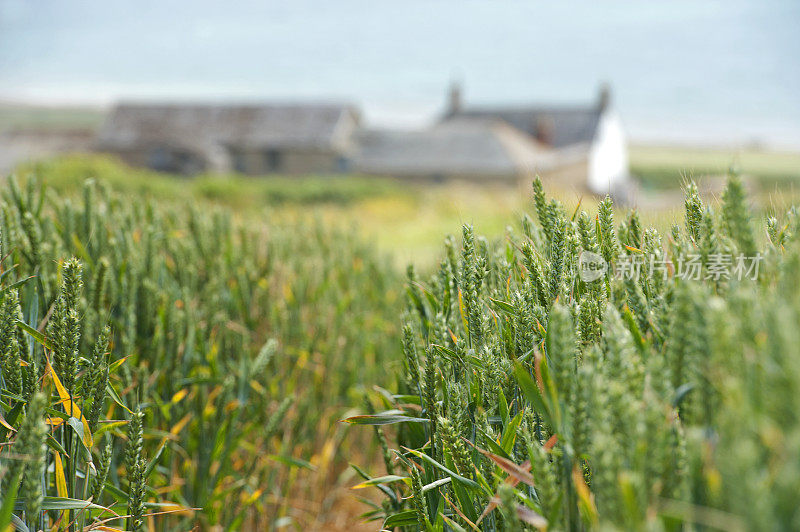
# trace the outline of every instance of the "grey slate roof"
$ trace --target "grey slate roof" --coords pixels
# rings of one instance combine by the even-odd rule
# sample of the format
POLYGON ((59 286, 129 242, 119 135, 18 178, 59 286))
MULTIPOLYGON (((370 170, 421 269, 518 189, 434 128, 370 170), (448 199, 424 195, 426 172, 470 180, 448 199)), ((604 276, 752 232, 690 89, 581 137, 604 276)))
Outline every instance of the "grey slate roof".
POLYGON ((536 137, 542 124, 546 124, 549 129, 550 145, 555 148, 562 148, 578 144, 591 143, 597 129, 602 110, 600 106, 576 107, 567 107, 532 106, 528 107, 500 107, 496 108, 488 107, 468 107, 455 113, 445 116, 445 121, 457 118, 476 118, 501 120, 530 135, 536 137))
POLYGON ((366 173, 392 174, 397 176, 410 175, 516 175, 533 171, 548 164, 550 151, 503 122, 471 119, 452 119, 426 129, 409 131, 387 130, 366 130, 359 134, 357 143, 359 147, 355 161, 355 170, 366 173))
POLYGON ((191 148, 205 148, 211 145, 235 145, 239 147, 329 147, 344 142, 360 120, 358 111, 352 106, 335 104, 205 105, 181 104, 123 104, 116 106, 99 132, 98 141, 100 149, 131 149, 156 143, 191 148))

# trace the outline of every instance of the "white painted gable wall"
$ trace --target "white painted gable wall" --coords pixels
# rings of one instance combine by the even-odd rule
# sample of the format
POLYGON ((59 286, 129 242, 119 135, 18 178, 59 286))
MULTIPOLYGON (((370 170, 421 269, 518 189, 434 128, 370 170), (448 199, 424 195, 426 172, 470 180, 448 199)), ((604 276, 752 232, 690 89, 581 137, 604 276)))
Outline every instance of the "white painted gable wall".
POLYGON ((627 146, 621 120, 618 114, 611 109, 607 109, 600 117, 596 136, 590 148, 588 170, 588 187, 594 192, 600 194, 608 193, 627 180, 629 175, 627 146))

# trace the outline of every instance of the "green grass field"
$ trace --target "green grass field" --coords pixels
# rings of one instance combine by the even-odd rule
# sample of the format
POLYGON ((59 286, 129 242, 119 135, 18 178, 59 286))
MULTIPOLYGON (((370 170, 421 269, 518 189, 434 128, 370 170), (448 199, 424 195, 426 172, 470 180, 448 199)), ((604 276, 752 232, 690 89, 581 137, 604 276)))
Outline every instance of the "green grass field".
MULTIPOLYGON (((421 267, 434 266, 443 236, 464 223, 472 224, 488 237, 496 240, 504 238, 509 219, 515 219, 529 208, 532 196, 529 183, 483 185, 461 182, 431 183, 409 183, 394 179, 359 176, 281 176, 257 177, 230 175, 189 178, 129 167, 109 157, 76 155, 54 158, 19 167, 16 172, 19 177, 38 176, 53 190, 68 193, 86 179, 99 177, 114 190, 120 193, 190 204, 200 203, 231 209, 240 217, 263 216, 275 221, 297 221, 313 217, 331 225, 352 227, 364 238, 376 244, 379 251, 391 255, 399 268, 412 261, 421 267)), ((597 198, 549 186, 550 191, 572 210, 581 205, 585 208, 596 207, 597 198)), ((660 210, 643 213, 644 219, 664 229, 659 219, 680 205, 676 203, 660 210)))
MULTIPOLYGON (((365 238, 375 243, 381 252, 391 254, 400 267, 412 261, 424 267, 434 265, 443 236, 464 223, 470 223, 491 239, 503 239, 509 221, 529 208, 532 195, 528 184, 489 186, 455 182, 438 184, 408 183, 393 179, 358 176, 253 177, 235 176, 202 176, 190 179, 125 166, 110 158, 99 156, 67 156, 19 167, 18 176, 36 175, 45 179, 53 190, 70 191, 85 179, 102 176, 104 182, 118 192, 186 203, 200 202, 232 209, 238 216, 255 214, 277 220, 295 220, 313 215, 326 223, 353 227, 365 238)), ((643 177, 642 203, 648 205, 641 213, 644 222, 665 232, 683 201, 680 188, 686 176, 702 181, 705 175, 722 175, 736 159, 735 153, 635 147, 631 151, 632 169, 643 177)), ((792 185, 800 180, 800 154, 751 152, 741 158, 744 170, 761 171, 754 206, 769 213, 784 210, 794 196, 792 185)), ((545 185, 568 209, 596 207, 597 199, 545 185)))
POLYGON ((11 129, 93 129, 99 126, 105 118, 105 113, 102 109, 93 107, 55 107, 4 103, 0 102, 0 131, 11 129))
POLYGON ((353 227, 365 238, 376 243, 380 251, 394 255, 398 265, 403 265, 413 259, 425 265, 433 260, 441 242, 442 235, 465 222, 474 223, 490 236, 502 237, 506 222, 512 214, 521 212, 531 194, 514 186, 498 186, 484 187, 467 184, 408 184, 394 179, 353 176, 320 176, 259 178, 238 176, 202 176, 190 179, 125 166, 110 158, 94 156, 67 156, 20 167, 16 173, 21 178, 34 174, 45 180, 53 190, 67 192, 86 179, 100 176, 114 190, 122 193, 193 204, 198 202, 232 209, 238 216, 263 216, 272 220, 292 221, 314 217, 332 225, 353 227))
POLYGON ((645 187, 659 190, 676 188, 680 186, 684 178, 690 178, 699 182, 706 178, 723 176, 732 168, 737 170, 745 177, 753 180, 763 189, 796 187, 800 180, 800 152, 766 150, 753 148, 747 149, 696 148, 659 146, 639 146, 635 145, 630 148, 630 163, 632 173, 639 178, 645 187))

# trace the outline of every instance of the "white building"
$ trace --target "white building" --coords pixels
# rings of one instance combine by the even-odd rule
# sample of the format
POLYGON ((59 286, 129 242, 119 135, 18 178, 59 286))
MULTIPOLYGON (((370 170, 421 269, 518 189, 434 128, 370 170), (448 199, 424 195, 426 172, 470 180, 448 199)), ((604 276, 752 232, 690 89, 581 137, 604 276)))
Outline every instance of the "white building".
POLYGON ((453 86, 450 93, 449 107, 441 122, 465 118, 504 122, 522 132, 539 147, 543 146, 551 148, 550 159, 539 168, 533 170, 543 174, 543 178, 559 180, 561 184, 583 188, 599 194, 611 193, 624 194, 630 182, 626 139, 620 118, 613 108, 608 87, 602 86, 596 102, 585 106, 546 106, 538 105, 507 107, 465 107, 462 102, 460 87, 453 86))

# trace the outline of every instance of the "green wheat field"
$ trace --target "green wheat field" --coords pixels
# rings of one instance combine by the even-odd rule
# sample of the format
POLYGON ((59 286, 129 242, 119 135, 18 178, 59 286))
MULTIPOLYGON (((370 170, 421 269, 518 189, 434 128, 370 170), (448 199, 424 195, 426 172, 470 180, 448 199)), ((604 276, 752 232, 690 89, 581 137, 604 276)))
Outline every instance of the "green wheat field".
POLYGON ((396 181, 367 179, 200 177, 192 181, 133 169, 100 157, 68 157, 26 165, 0 185, 0 531, 77 530, 394 530, 398 531, 799 530, 800 518, 800 211, 792 206, 798 161, 744 157, 735 165, 717 156, 679 165, 668 151, 639 151, 632 159, 645 191, 681 191, 678 203, 637 210, 543 185, 537 178, 523 187, 487 188, 456 184, 408 186, 396 181), (720 194, 701 194, 704 181, 721 178, 720 194), (587 278, 587 256, 604 267, 587 278))

